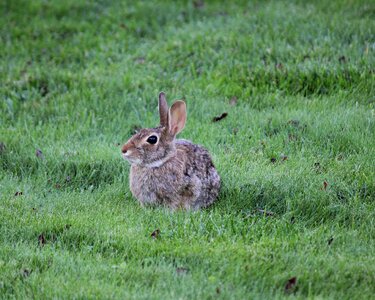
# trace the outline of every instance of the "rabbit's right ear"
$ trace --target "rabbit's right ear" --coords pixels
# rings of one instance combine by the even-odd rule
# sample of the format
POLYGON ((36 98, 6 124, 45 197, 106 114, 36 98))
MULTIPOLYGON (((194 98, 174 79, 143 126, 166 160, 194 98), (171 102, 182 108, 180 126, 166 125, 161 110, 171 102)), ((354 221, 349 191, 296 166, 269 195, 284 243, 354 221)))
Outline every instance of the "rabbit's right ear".
POLYGON ((174 136, 181 132, 185 125, 186 121, 187 114, 186 111, 186 105, 184 101, 178 100, 173 104, 169 110, 169 129, 170 133, 174 136))
POLYGON ((159 104, 158 108, 159 108, 160 121, 160 125, 164 127, 167 127, 168 125, 168 106, 164 92, 160 92, 159 97, 159 104))

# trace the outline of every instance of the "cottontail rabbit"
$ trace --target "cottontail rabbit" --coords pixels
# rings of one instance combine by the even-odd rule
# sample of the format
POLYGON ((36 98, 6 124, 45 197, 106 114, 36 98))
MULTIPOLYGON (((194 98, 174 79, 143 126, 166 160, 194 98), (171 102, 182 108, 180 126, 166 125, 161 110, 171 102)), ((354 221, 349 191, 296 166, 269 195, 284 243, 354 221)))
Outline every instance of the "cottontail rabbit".
POLYGON ((142 205, 160 205, 169 207, 173 209, 181 208, 190 209, 197 209, 209 206, 216 200, 220 187, 220 178, 214 166, 209 153, 206 149, 189 141, 175 138, 178 133, 184 128, 186 120, 186 105, 184 101, 178 100, 169 109, 163 91, 159 96, 160 126, 153 128, 142 129, 128 140, 122 147, 122 157, 131 164, 130 175, 130 188, 133 196, 139 200, 142 205))

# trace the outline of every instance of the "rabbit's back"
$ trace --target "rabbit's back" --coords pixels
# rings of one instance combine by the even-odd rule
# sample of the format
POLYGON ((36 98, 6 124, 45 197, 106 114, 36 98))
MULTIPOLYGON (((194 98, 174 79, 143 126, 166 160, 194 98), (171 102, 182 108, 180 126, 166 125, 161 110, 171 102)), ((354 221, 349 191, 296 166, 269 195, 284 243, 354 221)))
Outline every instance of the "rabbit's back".
POLYGON ((200 188, 199 196, 191 203, 191 207, 196 209, 209 206, 211 204, 215 201, 219 193, 220 187, 220 176, 216 170, 209 153, 206 149, 199 145, 194 144, 189 141, 181 139, 176 141, 176 148, 185 156, 184 175, 193 178, 197 178, 199 182, 200 188))

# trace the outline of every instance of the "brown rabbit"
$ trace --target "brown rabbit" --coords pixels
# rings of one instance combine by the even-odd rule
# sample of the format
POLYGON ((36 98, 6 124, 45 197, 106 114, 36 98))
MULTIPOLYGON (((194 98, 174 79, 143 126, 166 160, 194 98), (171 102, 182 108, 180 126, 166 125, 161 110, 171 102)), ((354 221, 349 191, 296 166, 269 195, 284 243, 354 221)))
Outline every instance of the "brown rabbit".
POLYGON ((186 140, 178 140, 174 138, 184 128, 186 120, 186 103, 178 99, 169 110, 163 91, 159 96, 160 126, 154 128, 142 129, 127 141, 122 148, 122 157, 131 163, 130 178, 130 188, 133 196, 139 200, 142 205, 160 205, 172 208, 198 209, 209 206, 216 200, 220 187, 220 178, 214 166, 207 150, 186 140))

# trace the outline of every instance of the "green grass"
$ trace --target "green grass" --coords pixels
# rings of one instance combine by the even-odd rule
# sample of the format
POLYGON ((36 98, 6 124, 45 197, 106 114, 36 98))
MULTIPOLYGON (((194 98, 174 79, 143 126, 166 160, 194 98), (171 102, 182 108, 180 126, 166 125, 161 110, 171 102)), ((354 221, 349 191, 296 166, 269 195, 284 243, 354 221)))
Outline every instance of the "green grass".
POLYGON ((263 1, 228 3, 206 0, 203 7, 192 2, 142 1, 5 1, 0 2, 0 219, 0 299, 45 298, 194 299, 257 299, 299 298, 366 299, 375 295, 375 20, 375 5, 369 1, 263 1), (162 89, 169 99, 185 98, 188 106, 188 124, 180 136, 203 145, 210 150, 223 182, 220 198, 210 209, 194 212, 141 208, 128 189, 129 166, 120 156, 120 145, 130 137, 135 127, 157 125, 157 95, 162 89), (296 276, 298 282, 291 291, 285 292, 286 282, 296 276), (214 124, 211 118, 228 111, 228 117, 214 124), (159 238, 153 239, 150 233, 160 228, 159 238), (231 97, 237 97, 237 104, 230 105, 231 97))

